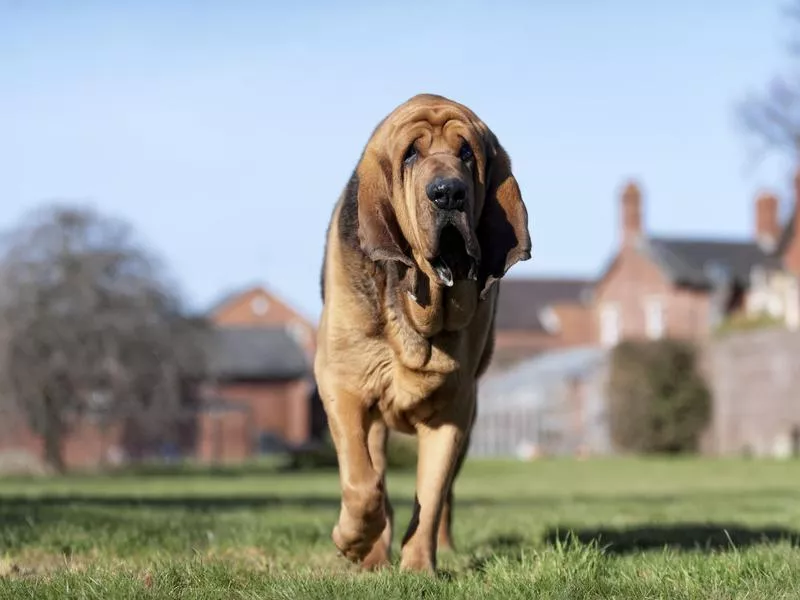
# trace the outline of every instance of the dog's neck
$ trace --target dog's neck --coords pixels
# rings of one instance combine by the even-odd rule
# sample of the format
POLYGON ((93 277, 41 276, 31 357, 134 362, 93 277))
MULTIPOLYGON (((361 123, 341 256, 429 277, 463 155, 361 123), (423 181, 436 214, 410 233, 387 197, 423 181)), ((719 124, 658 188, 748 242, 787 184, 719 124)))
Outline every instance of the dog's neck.
POLYGON ((387 265, 383 300, 384 322, 388 338, 397 342, 392 344, 400 359, 411 368, 431 368, 435 370, 449 371, 454 368, 451 357, 453 353, 447 350, 454 343, 459 343, 460 333, 472 320, 478 303, 478 291, 476 281, 458 279, 451 288, 444 286, 421 270, 403 269, 393 265, 387 265))
POLYGON ((478 291, 476 282, 471 280, 456 280, 450 285, 443 284, 433 273, 418 267, 411 269, 396 267, 392 276, 386 278, 395 300, 394 304, 400 308, 402 313, 416 331, 425 338, 431 338, 443 331, 456 332, 467 326, 473 317, 478 299, 478 291))

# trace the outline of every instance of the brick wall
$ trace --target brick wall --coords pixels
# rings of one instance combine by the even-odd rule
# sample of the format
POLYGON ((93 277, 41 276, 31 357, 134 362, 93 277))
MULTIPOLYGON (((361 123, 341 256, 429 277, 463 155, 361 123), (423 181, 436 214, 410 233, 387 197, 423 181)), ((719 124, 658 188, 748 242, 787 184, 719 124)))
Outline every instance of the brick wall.
POLYGON ((250 420, 251 414, 246 410, 221 410, 201 413, 198 417, 198 440, 196 452, 197 460, 204 463, 230 463, 239 462, 248 458, 252 452, 253 429, 250 420))
POLYGON ((560 330, 558 336, 560 340, 560 347, 567 347, 578 346, 596 343, 597 339, 597 333, 594 326, 594 312, 591 306, 564 303, 553 305, 553 309, 558 318, 560 325, 560 330))
POLYGON ((41 439, 32 432, 27 425, 23 417, 13 410, 9 409, 0 411, 0 453, 8 451, 23 451, 40 458, 43 455, 41 439))
POLYGON ((724 455, 750 453, 758 455, 779 455, 792 453, 793 435, 800 434, 800 334, 782 329, 765 329, 757 331, 735 333, 706 345, 705 366, 714 397, 713 421, 704 439, 703 448, 706 452, 724 455))
POLYGON ((256 437, 261 432, 271 432, 291 443, 302 443, 308 440, 310 434, 311 416, 310 400, 312 391, 309 382, 302 380, 293 380, 284 382, 244 383, 225 383, 220 385, 215 393, 224 398, 233 402, 244 404, 250 412, 250 422, 253 433, 256 437))
POLYGON ((784 250, 783 256, 784 264, 788 271, 795 275, 800 275, 800 171, 799 169, 794 179, 794 208, 790 217, 793 221, 793 234, 787 246, 784 250))
MULTIPOLYGON (((74 426, 64 440, 62 446, 62 456, 68 469, 93 468, 115 460, 121 449, 122 428, 118 425, 104 428, 99 427, 88 418, 74 426)), ((44 457, 44 441, 30 429, 22 416, 9 412, 0 413, 0 417, 4 422, 0 430, 0 453, 7 451, 23 451, 43 461, 44 457)))
POLYGON ((646 303, 649 298, 659 298, 662 305, 665 337, 688 338, 705 337, 709 331, 710 301, 707 293, 686 288, 676 288, 664 276, 654 263, 634 247, 622 248, 616 261, 596 290, 595 315, 594 328, 600 329, 600 312, 604 305, 611 304, 618 306, 620 318, 620 338, 646 338, 646 303))
POLYGON ((122 431, 122 426, 118 424, 101 428, 92 421, 87 420, 73 428, 70 435, 66 438, 63 448, 65 463, 72 467, 77 466, 90 468, 101 466, 113 460, 114 454, 123 450, 120 443, 122 431))

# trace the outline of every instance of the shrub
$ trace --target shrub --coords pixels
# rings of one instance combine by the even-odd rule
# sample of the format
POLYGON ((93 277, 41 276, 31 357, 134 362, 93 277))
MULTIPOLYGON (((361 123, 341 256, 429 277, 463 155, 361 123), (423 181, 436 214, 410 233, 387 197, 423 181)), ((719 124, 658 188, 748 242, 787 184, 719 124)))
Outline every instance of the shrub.
POLYGON ((392 432, 389 436, 387 451, 388 468, 399 470, 412 470, 416 468, 417 460, 417 439, 413 436, 392 432))
POLYGON ((700 436, 709 423, 711 414, 711 394, 697 366, 697 352, 692 344, 676 340, 627 341, 620 344, 613 350, 608 390, 610 426, 612 441, 622 451, 645 453, 680 453, 697 451, 700 436))
POLYGON ((763 313, 754 315, 738 314, 728 317, 717 326, 714 331, 715 335, 720 336, 741 331, 749 331, 759 329, 779 327, 783 325, 783 321, 779 318, 763 313))
POLYGON ((338 461, 333 443, 328 433, 322 440, 293 449, 289 453, 289 460, 286 466, 287 470, 321 470, 336 469, 338 466, 338 461))

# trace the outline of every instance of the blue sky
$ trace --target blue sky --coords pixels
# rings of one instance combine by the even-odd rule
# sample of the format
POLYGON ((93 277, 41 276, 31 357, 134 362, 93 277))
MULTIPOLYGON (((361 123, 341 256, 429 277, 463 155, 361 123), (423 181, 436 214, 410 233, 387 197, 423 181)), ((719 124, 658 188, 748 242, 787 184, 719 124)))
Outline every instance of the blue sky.
POLYGON ((787 175, 778 162, 748 169, 746 142, 734 124, 733 104, 784 66, 786 33, 777 2, 762 0, 636 2, 629 0, 543 2, 303 2, 120 2, 0 0, 0 227, 10 227, 27 210, 49 199, 81 200, 129 221, 165 258, 191 304, 201 309, 228 290, 255 282, 265 284, 316 321, 319 310, 318 275, 328 217, 374 125, 394 106, 420 91, 444 94, 469 105, 487 122, 510 153, 530 215, 534 259, 513 268, 512 275, 595 274, 613 251, 617 240, 617 193, 629 176, 643 184, 647 228, 660 233, 746 237, 752 233, 752 198, 764 186, 784 190, 787 175))

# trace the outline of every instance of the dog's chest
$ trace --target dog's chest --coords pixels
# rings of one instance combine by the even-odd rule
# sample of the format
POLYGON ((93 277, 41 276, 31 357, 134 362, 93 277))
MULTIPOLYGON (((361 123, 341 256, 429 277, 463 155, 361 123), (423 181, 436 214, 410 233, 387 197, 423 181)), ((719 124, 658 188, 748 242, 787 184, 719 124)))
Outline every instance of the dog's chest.
POLYGON ((415 423, 426 421, 453 401, 457 401, 461 387, 458 373, 444 375, 430 373, 408 372, 398 368, 378 400, 378 406, 385 420, 391 428, 411 432, 415 423))
POLYGON ((468 351, 468 332, 445 332, 428 340, 418 336, 405 335, 394 339, 394 344, 387 347, 387 357, 381 378, 383 386, 378 395, 379 408, 391 426, 398 426, 398 422, 406 423, 424 420, 441 408, 443 404, 457 398, 473 369, 473 361, 468 351))

